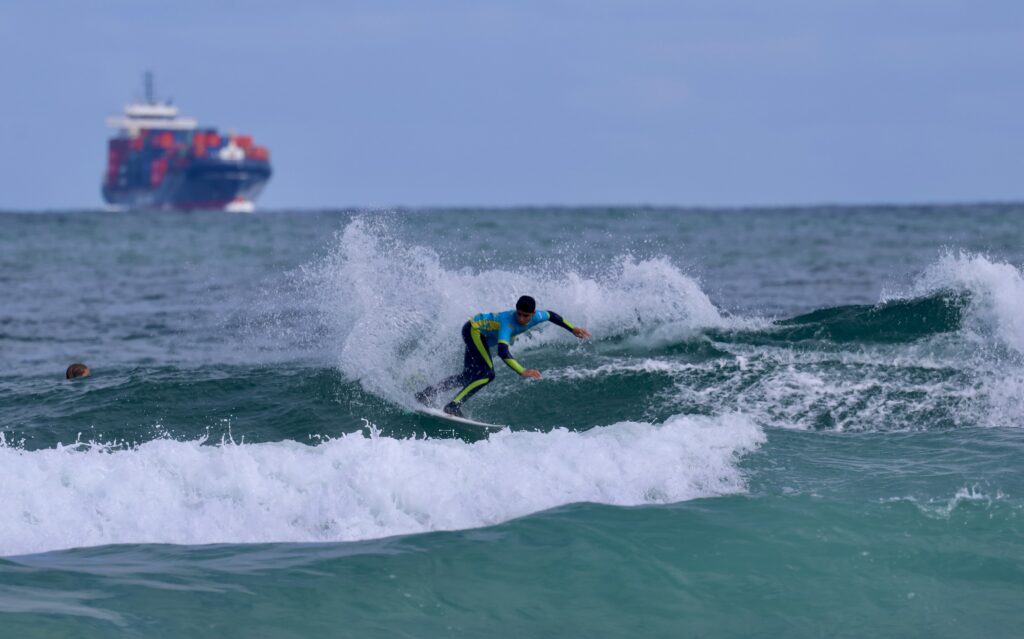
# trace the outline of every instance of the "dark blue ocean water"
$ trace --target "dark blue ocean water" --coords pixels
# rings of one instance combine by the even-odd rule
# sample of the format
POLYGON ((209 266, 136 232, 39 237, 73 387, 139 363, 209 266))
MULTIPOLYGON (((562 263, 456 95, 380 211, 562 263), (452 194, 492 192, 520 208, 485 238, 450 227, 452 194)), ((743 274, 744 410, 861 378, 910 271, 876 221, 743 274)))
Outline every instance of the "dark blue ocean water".
POLYGON ((253 214, 0 213, 0 487, 0 632, 11 637, 594 636, 1018 636, 1024 595, 1024 206, 976 206, 730 210, 577 209, 273 212, 253 214), (462 356, 459 327, 472 313, 509 309, 522 293, 595 333, 585 344, 551 325, 518 340, 513 351, 544 378, 523 382, 499 363, 498 379, 466 406, 473 417, 513 427, 489 436, 413 413, 412 392, 458 370, 462 356), (68 383, 62 372, 74 360, 88 363, 94 375, 68 383))

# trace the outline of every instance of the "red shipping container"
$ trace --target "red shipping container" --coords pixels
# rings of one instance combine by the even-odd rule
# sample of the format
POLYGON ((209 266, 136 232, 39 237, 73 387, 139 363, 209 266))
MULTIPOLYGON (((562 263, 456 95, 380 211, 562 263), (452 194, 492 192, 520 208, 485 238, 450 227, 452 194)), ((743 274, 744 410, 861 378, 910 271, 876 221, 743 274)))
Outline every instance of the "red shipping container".
POLYGON ((215 133, 209 133, 207 136, 207 145, 211 147, 219 147, 221 143, 221 139, 219 135, 215 133))
POLYGON ((235 141, 238 146, 245 150, 249 150, 253 146, 253 141, 252 136, 248 135, 240 135, 235 137, 235 141))
POLYGON ((156 160, 151 165, 150 183, 154 186, 158 185, 163 179, 166 172, 166 162, 163 160, 156 160))

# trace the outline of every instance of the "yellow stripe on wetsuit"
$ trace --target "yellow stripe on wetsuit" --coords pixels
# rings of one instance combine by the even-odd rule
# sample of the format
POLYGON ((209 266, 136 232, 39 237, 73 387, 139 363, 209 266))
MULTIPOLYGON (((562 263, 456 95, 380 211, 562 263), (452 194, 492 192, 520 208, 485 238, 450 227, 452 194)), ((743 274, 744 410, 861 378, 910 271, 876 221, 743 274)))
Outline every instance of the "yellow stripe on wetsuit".
POLYGON ((476 389, 490 382, 491 378, 489 377, 485 377, 474 381, 469 384, 454 398, 453 402, 457 404, 462 402, 467 395, 476 389))
POLYGON ((476 327, 471 325, 471 339, 478 349, 488 366, 493 369, 493 364, 487 349, 483 343, 481 333, 476 327))
MULTIPOLYGON (((470 335, 473 342, 489 368, 493 370, 493 363, 486 347, 484 346, 481 333, 471 321, 470 335)), ((491 377, 486 377, 472 381, 467 385, 457 394, 453 400, 454 403, 461 403, 465 397, 480 387, 490 382, 491 377)))
MULTIPOLYGON (((510 358, 503 358, 503 361, 513 370, 521 376, 526 369, 513 358, 509 357, 510 358)), ((498 343, 507 345, 505 346, 510 346, 508 342, 503 340, 498 343)))

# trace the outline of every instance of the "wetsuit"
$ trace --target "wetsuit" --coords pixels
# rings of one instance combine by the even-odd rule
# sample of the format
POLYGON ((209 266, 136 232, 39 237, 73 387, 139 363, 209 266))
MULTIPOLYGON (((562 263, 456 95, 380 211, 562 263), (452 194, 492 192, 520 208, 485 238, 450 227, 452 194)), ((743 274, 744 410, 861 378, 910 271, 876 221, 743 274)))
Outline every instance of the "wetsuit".
POLYGON ((516 309, 499 313, 482 313, 475 316, 462 326, 462 336, 466 346, 462 373, 448 378, 416 394, 416 398, 428 404, 438 393, 462 386, 446 409, 457 414, 462 403, 494 379, 495 375, 491 352, 492 346, 497 343, 499 357, 520 376, 525 368, 514 359, 509 349, 516 337, 543 322, 549 321, 570 331, 574 330, 574 326, 552 311, 537 311, 525 326, 516 321, 516 309))

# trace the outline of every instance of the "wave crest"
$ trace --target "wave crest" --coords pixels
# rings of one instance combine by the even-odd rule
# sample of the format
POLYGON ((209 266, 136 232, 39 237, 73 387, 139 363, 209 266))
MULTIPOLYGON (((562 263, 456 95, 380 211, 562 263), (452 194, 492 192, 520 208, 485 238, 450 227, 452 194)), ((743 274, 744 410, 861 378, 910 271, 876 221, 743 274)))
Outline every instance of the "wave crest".
MULTIPOLYGON (((1011 264, 994 260, 986 256, 964 252, 947 252, 921 274, 907 291, 903 292, 902 297, 923 297, 950 290, 957 291, 969 296, 970 302, 963 327, 969 332, 965 337, 978 345, 994 338, 1018 354, 1024 354, 1024 277, 1020 269, 1011 264)), ((899 296, 899 292, 883 294, 883 300, 899 296)))
POLYGON ((5 501, 8 514, 0 523, 0 555, 23 554, 62 548, 118 543, 170 543, 185 544, 348 541, 430 531, 486 526, 545 509, 578 502, 630 505, 673 502, 744 491, 745 483, 736 461, 764 441, 764 432, 745 416, 734 414, 715 418, 676 416, 659 426, 628 421, 578 434, 562 429, 547 433, 504 431, 473 445, 456 440, 398 439, 356 433, 311 446, 289 441, 275 443, 203 445, 201 441, 154 440, 129 449, 74 446, 32 451, 0 446, 0 463, 5 469, 5 501))

